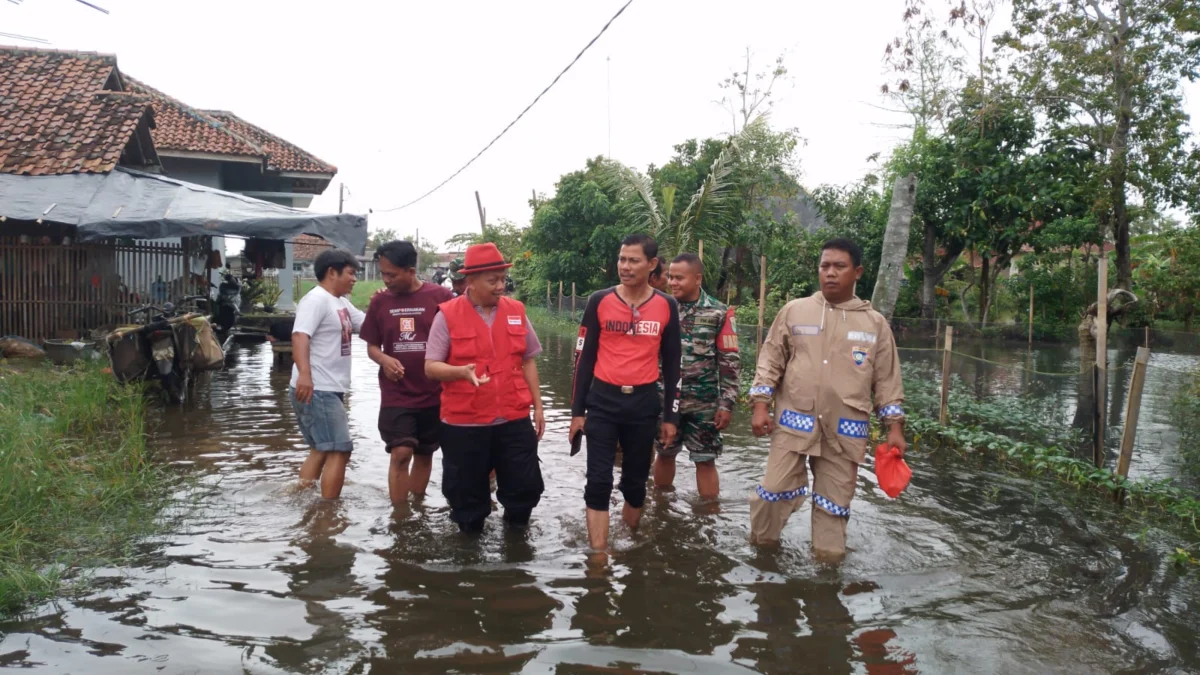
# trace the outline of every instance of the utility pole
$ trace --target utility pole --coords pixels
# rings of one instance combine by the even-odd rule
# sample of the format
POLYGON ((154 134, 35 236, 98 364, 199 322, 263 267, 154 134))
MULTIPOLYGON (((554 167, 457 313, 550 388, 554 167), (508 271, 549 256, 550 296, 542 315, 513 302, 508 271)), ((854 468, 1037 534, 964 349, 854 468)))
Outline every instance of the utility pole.
POLYGON ((343 213, 344 199, 344 183, 339 183, 339 203, 338 214, 343 213))
POLYGON ((475 195, 480 219, 481 231, 482 234, 486 235, 486 212, 482 204, 480 195, 478 191, 475 191, 475 195))

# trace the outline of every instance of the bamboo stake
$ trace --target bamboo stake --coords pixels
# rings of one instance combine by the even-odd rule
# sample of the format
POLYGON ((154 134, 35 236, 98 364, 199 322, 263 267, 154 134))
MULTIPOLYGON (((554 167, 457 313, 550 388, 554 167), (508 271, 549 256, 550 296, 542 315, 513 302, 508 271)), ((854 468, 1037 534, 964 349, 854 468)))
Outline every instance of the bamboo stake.
POLYGON ((572 293, 571 300, 571 312, 573 318, 576 311, 576 282, 572 282, 571 289, 572 293))
POLYGON ((952 345, 953 326, 947 326, 945 332, 940 403, 939 422, 941 426, 945 426, 949 423, 948 397, 951 375, 952 345))
MULTIPOLYGON (((1117 474, 1123 478, 1128 476, 1134 445, 1142 398, 1147 364, 1151 351, 1145 347, 1138 347, 1127 401, 1117 474)), ((1118 490, 1114 496, 1118 502, 1122 501, 1122 491, 1118 490)))
POLYGON ((1098 468, 1103 466, 1105 455, 1106 408, 1107 388, 1107 327, 1108 259, 1102 254, 1098 262, 1098 297, 1096 352, 1096 384, 1094 393, 1095 407, 1095 420, 1093 458, 1095 464, 1098 468))
POLYGON ((703 263, 704 255, 704 244, 701 238, 698 242, 698 256, 702 264, 703 263))
POLYGON ((561 315, 563 308, 563 298, 564 282, 560 279, 558 287, 558 311, 561 315))

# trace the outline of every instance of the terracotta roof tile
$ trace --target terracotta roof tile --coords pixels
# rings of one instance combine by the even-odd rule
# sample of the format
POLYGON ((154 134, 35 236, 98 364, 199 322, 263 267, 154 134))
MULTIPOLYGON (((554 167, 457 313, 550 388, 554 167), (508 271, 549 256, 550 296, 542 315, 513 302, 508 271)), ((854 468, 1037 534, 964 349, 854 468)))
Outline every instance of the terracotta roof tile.
POLYGON ((114 57, 91 53, 2 47, 0 51, 0 172, 30 175, 49 175, 82 172, 107 172, 116 166, 139 125, 154 123, 148 100, 119 92, 120 78, 114 57))
POLYGON ((310 235, 301 235, 293 239, 293 258, 297 261, 313 261, 320 253, 334 247, 331 243, 319 237, 310 235))
POLYGON ((152 135, 157 149, 253 157, 262 157, 266 154, 263 148, 233 131, 223 122, 185 104, 127 75, 125 79, 130 89, 151 97, 155 112, 156 128, 152 135))
POLYGON ((329 164, 289 142, 263 129, 244 120, 231 112, 210 110, 205 112, 212 117, 226 123, 233 132, 256 143, 267 151, 268 168, 281 171, 336 174, 337 170, 336 166, 329 164))

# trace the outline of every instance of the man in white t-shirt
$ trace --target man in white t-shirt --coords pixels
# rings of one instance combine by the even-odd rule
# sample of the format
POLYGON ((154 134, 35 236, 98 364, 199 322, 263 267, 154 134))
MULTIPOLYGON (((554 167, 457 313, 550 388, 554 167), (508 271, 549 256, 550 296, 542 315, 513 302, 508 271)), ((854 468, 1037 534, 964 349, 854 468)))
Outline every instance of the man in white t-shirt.
POLYGON ((356 282, 358 263, 354 255, 345 250, 331 249, 320 254, 313 263, 318 285, 303 297, 297 306, 292 338, 294 364, 290 384, 289 396, 304 438, 311 450, 300 471, 301 485, 311 485, 320 480, 322 496, 327 499, 338 499, 343 486, 346 467, 353 448, 344 400, 351 382, 351 336, 361 328, 365 315, 347 300, 356 282))

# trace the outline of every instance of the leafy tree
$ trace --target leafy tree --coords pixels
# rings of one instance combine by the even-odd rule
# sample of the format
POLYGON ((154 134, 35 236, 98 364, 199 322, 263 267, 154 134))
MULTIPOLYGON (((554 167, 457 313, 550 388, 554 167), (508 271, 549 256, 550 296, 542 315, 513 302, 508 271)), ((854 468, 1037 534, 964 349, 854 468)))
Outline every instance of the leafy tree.
POLYGON ((533 272, 539 280, 562 281, 568 286, 573 282, 577 283, 580 291, 589 291, 616 284, 619 280, 614 266, 620 239, 638 229, 620 218, 619 199, 613 188, 606 186, 606 160, 599 157, 588 161, 585 169, 561 176, 554 197, 539 203, 531 225, 525 234, 525 242, 531 253, 533 272))
POLYGON ((400 239, 398 232, 394 229, 390 228, 382 228, 376 230, 369 238, 366 248, 370 250, 376 250, 384 243, 400 239))
POLYGON ((1089 149, 1097 158, 1106 189, 1093 206, 1103 228, 1112 233, 1116 248, 1117 286, 1129 289, 1132 285, 1129 194, 1133 191, 1150 206, 1197 204, 1196 179, 1200 165, 1200 152, 1191 141, 1181 90, 1182 79, 1195 80, 1200 62, 1200 4, 1183 0, 1013 0, 1013 29, 999 39, 1013 57, 1010 71, 1027 97, 1036 102, 1054 132, 1089 149))

